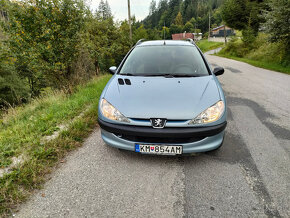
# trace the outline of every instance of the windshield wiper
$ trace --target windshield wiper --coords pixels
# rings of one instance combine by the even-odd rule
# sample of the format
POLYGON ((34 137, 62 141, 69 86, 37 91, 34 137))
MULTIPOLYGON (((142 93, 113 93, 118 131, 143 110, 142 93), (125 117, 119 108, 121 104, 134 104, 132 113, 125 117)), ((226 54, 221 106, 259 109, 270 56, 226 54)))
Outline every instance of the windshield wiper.
POLYGON ((164 77, 168 78, 183 77, 199 77, 203 75, 197 74, 141 74, 137 75, 139 74, 123 73, 125 74, 121 74, 119 75, 128 76, 136 76, 151 77, 164 77))
POLYGON ((181 74, 143 74, 145 75, 141 75, 139 76, 152 77, 164 77, 168 78, 181 77, 195 77, 195 75, 181 74))
POLYGON ((162 74, 143 74, 139 76, 150 77, 161 77, 165 75, 162 74))
POLYGON ((197 75, 191 74, 192 75, 188 74, 173 74, 170 76, 175 77, 197 77, 201 76, 199 75, 195 74, 197 75))
POLYGON ((128 76, 135 76, 133 74, 129 73, 124 73, 119 75, 128 76))
POLYGON ((191 74, 193 75, 187 74, 163 74, 159 76, 163 76, 167 78, 171 78, 182 77, 198 77, 201 75, 195 75, 191 74))

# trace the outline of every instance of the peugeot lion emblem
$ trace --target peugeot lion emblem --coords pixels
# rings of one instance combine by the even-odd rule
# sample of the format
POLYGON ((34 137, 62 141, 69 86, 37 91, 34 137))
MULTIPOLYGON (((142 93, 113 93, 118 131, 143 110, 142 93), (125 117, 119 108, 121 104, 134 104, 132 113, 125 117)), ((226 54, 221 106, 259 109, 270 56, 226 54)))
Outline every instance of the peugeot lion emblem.
POLYGON ((155 128, 164 128, 164 127, 166 123, 166 119, 154 118, 152 118, 150 119, 152 127, 155 128))

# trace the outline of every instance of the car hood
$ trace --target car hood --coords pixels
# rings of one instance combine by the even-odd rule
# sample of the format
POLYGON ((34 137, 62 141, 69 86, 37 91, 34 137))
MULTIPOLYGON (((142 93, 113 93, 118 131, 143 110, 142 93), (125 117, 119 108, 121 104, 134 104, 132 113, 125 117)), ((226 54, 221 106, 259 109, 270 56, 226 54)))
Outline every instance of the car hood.
POLYGON ((108 101, 124 115, 129 118, 143 119, 156 118, 165 118, 169 120, 186 120, 195 118, 200 113, 220 100, 220 96, 216 83, 212 75, 201 77, 171 78, 157 77, 139 77, 115 75, 108 85, 104 98, 108 101), (126 79, 130 80, 131 85, 124 84, 124 85, 119 84, 118 79, 126 79))

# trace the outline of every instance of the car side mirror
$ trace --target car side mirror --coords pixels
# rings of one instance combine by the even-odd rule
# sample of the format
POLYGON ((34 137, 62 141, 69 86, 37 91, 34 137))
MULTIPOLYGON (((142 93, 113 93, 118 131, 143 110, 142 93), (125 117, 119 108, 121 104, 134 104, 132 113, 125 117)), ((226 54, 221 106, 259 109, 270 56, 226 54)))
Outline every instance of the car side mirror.
POLYGON ((215 69, 214 67, 213 74, 215 74, 217 76, 222 75, 224 72, 224 68, 220 67, 216 67, 215 69))
POLYGON ((113 66, 109 68, 109 73, 113 75, 116 73, 117 69, 117 67, 115 66, 113 66))

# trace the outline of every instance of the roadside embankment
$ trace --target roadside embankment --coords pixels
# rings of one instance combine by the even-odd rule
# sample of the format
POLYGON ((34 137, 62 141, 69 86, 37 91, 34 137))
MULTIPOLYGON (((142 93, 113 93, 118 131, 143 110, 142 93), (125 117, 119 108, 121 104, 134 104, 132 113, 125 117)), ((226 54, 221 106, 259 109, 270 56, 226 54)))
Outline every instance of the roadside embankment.
POLYGON ((95 78, 88 83, 77 88, 74 93, 68 96, 61 92, 54 93, 45 97, 37 99, 29 104, 15 108, 9 109, 0 119, 0 215, 9 215, 13 207, 26 199, 33 190, 40 187, 45 180, 45 176, 60 162, 67 152, 75 149, 82 144, 82 140, 86 137, 95 126, 97 122, 98 101, 103 89, 110 78, 110 75, 104 75, 95 78))

